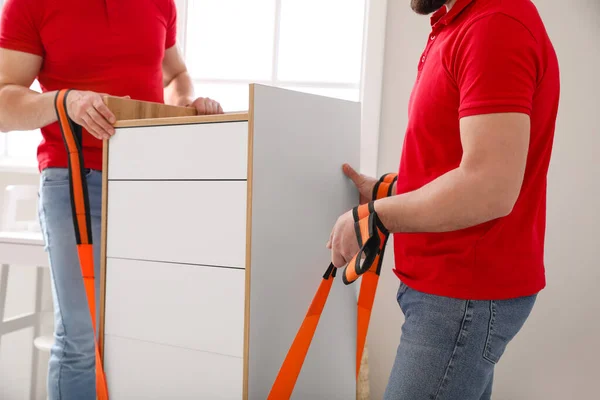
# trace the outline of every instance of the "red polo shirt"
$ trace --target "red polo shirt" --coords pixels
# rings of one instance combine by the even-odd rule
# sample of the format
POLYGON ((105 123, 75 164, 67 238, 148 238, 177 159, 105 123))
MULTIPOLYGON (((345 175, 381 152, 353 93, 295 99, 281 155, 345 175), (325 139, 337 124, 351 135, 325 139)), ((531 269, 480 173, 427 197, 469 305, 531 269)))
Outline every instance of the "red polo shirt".
MULTIPOLYGON (((44 58, 38 79, 43 92, 67 88, 91 91, 119 96, 130 96, 135 99, 158 102, 163 102, 162 62, 165 50, 176 43, 176 8, 172 0, 6 0, 0 25, 0 47, 38 55, 44 58)), ((49 167, 67 167, 67 161, 65 149, 58 125, 54 123, 41 129, 43 140, 38 149, 39 170, 49 167)), ((83 138, 83 153, 86 167, 100 170, 102 166, 102 142, 84 131, 83 138)))
POLYGON ((482 114, 514 112, 528 114, 531 119, 531 137, 524 180, 520 194, 512 212, 508 216, 466 229, 447 233, 396 234, 394 240, 396 263, 395 272, 404 283, 417 290, 443 296, 467 299, 503 299, 536 294, 546 285, 543 260, 546 212, 546 178, 551 154, 559 97, 559 69, 556 55, 536 8, 530 0, 458 0, 448 13, 444 7, 432 16, 432 30, 418 65, 418 73, 409 104, 409 118, 399 171, 398 194, 417 189, 458 166, 462 156, 459 123, 460 118, 482 114))

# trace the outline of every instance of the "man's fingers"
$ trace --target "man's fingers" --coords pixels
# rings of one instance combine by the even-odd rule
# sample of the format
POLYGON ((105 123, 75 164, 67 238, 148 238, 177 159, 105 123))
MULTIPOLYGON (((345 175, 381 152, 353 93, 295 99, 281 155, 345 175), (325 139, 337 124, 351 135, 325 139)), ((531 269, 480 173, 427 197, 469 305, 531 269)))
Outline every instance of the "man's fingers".
POLYGON ((214 105, 211 99, 210 98, 206 98, 205 100, 206 108, 206 113, 209 114, 213 114, 214 109, 214 105))
POLYGON ((103 116, 99 114, 97 110, 93 108, 89 110, 88 109, 88 114, 91 118, 103 132, 104 133, 110 135, 114 134, 114 129, 111 124, 109 124, 103 116))
POLYGON ((364 176, 360 174, 355 170, 348 164, 344 164, 343 167, 343 171, 348 178, 350 179, 358 186, 363 183, 364 179, 364 176))
POLYGON ((198 98, 194 101, 193 105, 196 109, 199 115, 207 115, 222 114, 223 110, 221 106, 218 102, 213 100, 209 98, 198 98))
POLYGON ((112 124, 116 122, 116 119, 114 115, 108 108, 100 98, 93 103, 95 109, 99 114, 103 116, 105 120, 112 124))
POLYGON ((108 139, 109 136, 105 133, 103 131, 93 120, 90 115, 85 114, 87 115, 82 116, 81 118, 83 122, 83 127, 92 135, 98 139, 102 140, 103 139, 108 139))
POLYGON ((200 115, 202 115, 206 114, 206 106, 205 99, 197 99, 194 103, 194 105, 200 115))
POLYGON ((346 263, 341 253, 341 244, 338 239, 332 231, 332 235, 330 240, 332 253, 331 254, 331 261, 334 265, 334 266, 338 268, 343 267, 346 263))
POLYGON ((215 101, 211 99, 209 99, 210 109, 210 114, 214 114, 213 115, 218 113, 218 103, 215 101))
POLYGON ((346 263, 340 252, 334 247, 332 251, 332 262, 336 268, 340 268, 346 265, 346 263))

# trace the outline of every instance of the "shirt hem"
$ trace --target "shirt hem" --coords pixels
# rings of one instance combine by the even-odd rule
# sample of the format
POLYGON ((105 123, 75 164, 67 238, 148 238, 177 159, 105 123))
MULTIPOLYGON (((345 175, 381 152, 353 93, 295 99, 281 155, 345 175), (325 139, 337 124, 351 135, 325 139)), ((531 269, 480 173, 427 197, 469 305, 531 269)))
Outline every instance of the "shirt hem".
POLYGON ((462 118, 470 116, 490 114, 503 113, 523 113, 529 116, 531 115, 531 108, 526 106, 510 105, 475 105, 473 106, 461 107, 459 114, 459 118, 462 118))
POLYGON ((23 46, 22 43, 19 44, 4 40, 0 40, 0 48, 3 48, 9 50, 23 52, 34 55, 42 57, 44 56, 43 52, 33 47, 23 46))
POLYGON ((496 287, 491 286, 487 287, 473 287, 463 286, 459 287, 440 284, 429 282, 425 282, 409 279, 402 275, 394 268, 394 273, 405 285, 414 290, 428 294, 444 297, 466 300, 507 300, 522 297, 526 297, 534 295, 538 293, 546 287, 545 277, 534 283, 528 283, 505 287, 500 286, 496 287))
MULTIPOLYGON (((44 160, 38 162, 38 169, 40 173, 47 168, 68 168, 68 162, 61 162, 53 160, 44 160)), ((99 171, 103 171, 103 164, 101 160, 100 162, 93 160, 89 161, 85 161, 84 157, 84 168, 91 169, 99 171)))

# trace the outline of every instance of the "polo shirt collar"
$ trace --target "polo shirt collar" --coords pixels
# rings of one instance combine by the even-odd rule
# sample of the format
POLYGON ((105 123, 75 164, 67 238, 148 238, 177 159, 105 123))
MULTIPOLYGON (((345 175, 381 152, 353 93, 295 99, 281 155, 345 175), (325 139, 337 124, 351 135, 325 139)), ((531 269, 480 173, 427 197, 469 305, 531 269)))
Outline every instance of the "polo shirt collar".
POLYGON ((442 25, 447 25, 451 22, 469 5, 476 0, 457 0, 453 7, 452 7, 448 13, 446 6, 442 7, 431 16, 431 25, 434 26, 438 23, 442 25))

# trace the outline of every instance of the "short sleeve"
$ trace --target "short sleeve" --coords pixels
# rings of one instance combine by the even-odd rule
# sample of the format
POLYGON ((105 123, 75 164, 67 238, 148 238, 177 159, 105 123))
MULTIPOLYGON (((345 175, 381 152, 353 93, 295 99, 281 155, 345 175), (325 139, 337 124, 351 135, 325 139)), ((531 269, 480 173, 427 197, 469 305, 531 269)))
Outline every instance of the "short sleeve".
POLYGON ((166 49, 170 48, 176 44, 177 38, 177 12, 176 5, 174 0, 168 0, 167 24, 167 28, 165 46, 166 49))
POLYGON ((531 114, 533 98, 537 85, 540 66, 539 46, 532 34, 522 23, 507 15, 498 13, 478 19, 468 28, 456 49, 454 72, 460 95, 459 118, 480 114, 511 112, 531 114))
POLYGON ((6 49, 25 52, 40 56, 44 55, 43 45, 39 34, 40 30, 38 24, 41 19, 37 13, 41 12, 42 7, 33 5, 31 0, 7 0, 4 5, 0 22, 0 47, 6 49))

